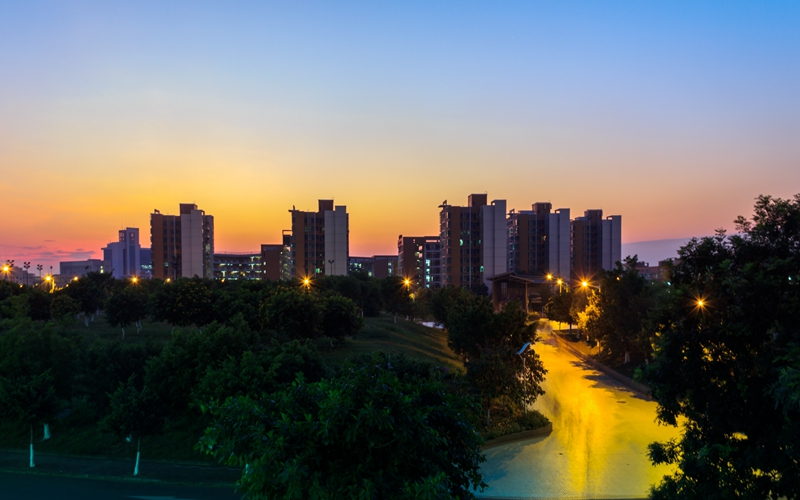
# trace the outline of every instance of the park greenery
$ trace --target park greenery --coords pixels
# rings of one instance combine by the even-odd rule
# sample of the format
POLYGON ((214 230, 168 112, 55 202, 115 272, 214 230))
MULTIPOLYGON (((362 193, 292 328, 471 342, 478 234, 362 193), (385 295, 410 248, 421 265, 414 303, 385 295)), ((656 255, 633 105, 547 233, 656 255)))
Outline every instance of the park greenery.
POLYGON ((159 280, 118 280, 95 272, 52 291, 0 281, 0 443, 5 447, 30 446, 32 467, 34 444, 45 449, 135 457, 134 475, 139 473, 140 456, 200 460, 206 454, 244 467, 240 487, 253 498, 334 497, 363 488, 374 497, 470 498, 483 484, 479 473, 481 437, 544 425, 547 419, 524 418, 521 409, 540 396, 544 370, 533 349, 517 355, 522 344, 536 341, 536 332, 516 305, 496 314, 487 299, 465 291, 444 290, 434 293, 414 289, 398 277, 379 280, 362 276, 319 278, 310 287, 298 282, 224 282, 199 279, 159 280), (437 301, 454 312, 442 321, 449 331, 426 328, 406 319, 425 316, 437 301), (243 425, 254 432, 239 436, 243 425), (313 438, 304 448, 295 444, 313 438), (275 470, 285 473, 273 481, 275 470), (476 320, 464 322, 459 314, 476 320))

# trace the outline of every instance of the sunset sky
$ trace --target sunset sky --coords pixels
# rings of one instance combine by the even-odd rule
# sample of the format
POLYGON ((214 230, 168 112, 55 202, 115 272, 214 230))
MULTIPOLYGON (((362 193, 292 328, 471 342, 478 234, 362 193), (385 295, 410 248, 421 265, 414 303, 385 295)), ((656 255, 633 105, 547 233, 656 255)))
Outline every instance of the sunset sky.
POLYGON ((141 228, 143 246, 149 246, 149 214, 155 209, 175 215, 181 202, 195 203, 215 218, 217 251, 257 251, 261 243, 275 243, 290 224, 289 208, 315 210, 318 198, 331 198, 349 208, 351 255, 395 254, 397 235, 436 234, 439 203, 464 204, 473 191, 508 201, 509 208, 526 209, 539 200, 580 213, 592 207, 623 216, 623 243, 707 235, 719 227, 730 229, 736 215, 750 215, 755 196, 763 193, 786 198, 800 192, 800 2, 326 2, 167 2, 0 2, 0 258, 47 264, 101 256, 100 249, 126 226, 141 228))

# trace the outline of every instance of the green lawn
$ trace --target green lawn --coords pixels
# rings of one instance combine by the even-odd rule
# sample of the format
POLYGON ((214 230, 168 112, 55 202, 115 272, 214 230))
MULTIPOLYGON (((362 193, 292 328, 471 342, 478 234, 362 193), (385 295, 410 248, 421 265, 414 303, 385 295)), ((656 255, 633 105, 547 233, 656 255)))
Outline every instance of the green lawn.
POLYGON ((350 356, 377 351, 382 351, 392 354, 403 354, 411 358, 425 360, 464 373, 464 368, 460 359, 447 345, 447 334, 442 330, 427 327, 398 317, 396 326, 391 315, 382 315, 376 318, 365 318, 365 326, 355 338, 346 340, 343 345, 332 348, 327 342, 319 341, 318 346, 326 361, 333 364, 340 363, 350 356))

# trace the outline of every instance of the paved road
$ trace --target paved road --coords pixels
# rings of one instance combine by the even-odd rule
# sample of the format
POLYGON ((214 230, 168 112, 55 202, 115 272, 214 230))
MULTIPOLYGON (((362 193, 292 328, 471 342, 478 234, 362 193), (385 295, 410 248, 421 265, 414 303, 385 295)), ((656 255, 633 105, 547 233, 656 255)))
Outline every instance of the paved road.
POLYGON ((549 436, 489 449, 485 453, 487 459, 482 468, 484 479, 491 486, 478 496, 513 498, 572 498, 593 499, 616 498, 645 498, 651 485, 657 483, 663 475, 672 469, 662 466, 657 468, 651 465, 646 455, 648 443, 678 437, 678 429, 655 424, 656 404, 621 386, 605 375, 588 367, 571 354, 557 347, 554 340, 545 336, 543 342, 534 347, 548 371, 544 385, 547 394, 533 405, 552 420, 554 431, 549 436))
POLYGON ((147 483, 132 481, 91 479, 6 472, 0 472, 0 498, 4 500, 52 500, 56 499, 71 500, 176 500, 180 499, 193 500, 237 500, 243 497, 234 492, 232 487, 225 488, 209 486, 194 486, 171 484, 147 483))

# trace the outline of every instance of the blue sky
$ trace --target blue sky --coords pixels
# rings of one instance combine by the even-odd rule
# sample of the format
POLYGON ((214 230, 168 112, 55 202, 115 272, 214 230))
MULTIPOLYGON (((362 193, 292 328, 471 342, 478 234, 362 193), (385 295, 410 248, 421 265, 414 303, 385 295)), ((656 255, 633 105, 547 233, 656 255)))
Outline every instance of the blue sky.
POLYGON ((0 244, 40 247, 62 252, 99 248, 127 224, 146 230, 152 208, 175 212, 179 202, 194 202, 217 217, 217 248, 246 251, 276 240, 288 222, 288 207, 313 208, 317 199, 333 197, 351 211, 351 254, 390 253, 398 235, 436 232, 437 206, 443 199, 463 203, 470 192, 487 192, 521 210, 540 200, 581 213, 591 207, 623 215, 623 240, 630 242, 711 234, 716 227, 730 227, 737 214, 748 215, 758 193, 787 197, 800 190, 800 5, 796 2, 464 2, 344 3, 98 2, 1 2, 0 10, 0 209, 10 220, 0 244))

